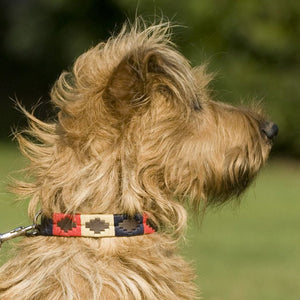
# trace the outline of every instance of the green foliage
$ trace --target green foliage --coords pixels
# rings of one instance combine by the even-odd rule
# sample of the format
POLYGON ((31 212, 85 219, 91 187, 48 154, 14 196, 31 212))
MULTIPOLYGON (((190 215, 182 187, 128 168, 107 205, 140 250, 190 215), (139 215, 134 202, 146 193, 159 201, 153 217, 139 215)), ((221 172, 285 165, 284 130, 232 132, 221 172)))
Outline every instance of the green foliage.
MULTIPOLYGON (((0 120, 0 136, 8 136, 9 127, 17 123, 18 116, 12 110, 12 104, 8 97, 19 97, 28 108, 41 97, 47 102, 50 86, 62 71, 71 65, 74 58, 94 44, 107 38, 111 32, 116 31, 127 17, 133 19, 136 14, 153 21, 163 15, 175 23, 183 26, 174 28, 174 41, 194 66, 206 60, 210 62, 210 71, 218 73, 214 85, 216 92, 215 97, 220 100, 239 103, 241 100, 247 103, 250 99, 263 100, 264 106, 271 119, 279 125, 280 131, 274 150, 285 155, 300 157, 300 132, 298 124, 300 113, 300 44, 298 40, 300 33, 300 1, 290 0, 195 0, 178 1, 170 0, 100 0, 61 0, 57 1, 39 0, 28 0, 15 3, 11 1, 0 1, 0 20, 1 26, 0 43, 1 83, 0 94, 4 107, 0 120)), ((52 113, 47 105, 37 111, 42 118, 48 118, 52 113)))
POLYGON ((11 126, 22 127, 24 122, 21 118, 13 109, 13 104, 10 98, 18 99, 29 109, 40 100, 43 104, 36 112, 38 117, 43 119, 51 117, 53 113, 52 108, 48 103, 51 86, 61 73, 70 67, 77 56, 99 42, 108 38, 115 25, 121 19, 122 15, 118 8, 109 0, 80 0, 76 1, 70 0, 57 0, 53 1, 43 0, 28 0, 24 1, 0 1, 0 76, 1 80, 0 93, 1 104, 0 117, 0 138, 7 137, 11 126))

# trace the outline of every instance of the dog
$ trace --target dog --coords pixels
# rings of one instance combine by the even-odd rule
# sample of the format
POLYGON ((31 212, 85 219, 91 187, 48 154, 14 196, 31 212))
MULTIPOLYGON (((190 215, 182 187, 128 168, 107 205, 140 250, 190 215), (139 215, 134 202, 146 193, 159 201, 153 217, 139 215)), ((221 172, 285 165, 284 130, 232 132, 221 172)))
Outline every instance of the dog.
POLYGON ((267 121, 259 109, 239 108, 213 100, 209 87, 212 76, 206 70, 205 65, 192 68, 189 63, 179 52, 171 40, 171 25, 167 22, 147 26, 140 20, 132 25, 125 24, 118 34, 92 48, 78 58, 70 72, 63 72, 52 88, 51 100, 57 111, 56 120, 47 122, 39 120, 31 113, 24 111, 29 120, 29 128, 16 135, 21 151, 31 161, 26 171, 33 179, 28 182, 16 182, 16 193, 31 199, 28 210, 31 219, 41 209, 41 220, 36 221, 35 233, 19 241, 17 254, 0 268, 0 296, 1 300, 12 299, 69 299, 139 300, 146 299, 196 299, 199 295, 194 282, 195 276, 193 268, 178 253, 178 242, 183 238, 187 221, 187 207, 191 207, 195 214, 200 214, 207 207, 222 204, 229 200, 238 198, 253 180, 267 159, 278 129, 274 123, 267 121))

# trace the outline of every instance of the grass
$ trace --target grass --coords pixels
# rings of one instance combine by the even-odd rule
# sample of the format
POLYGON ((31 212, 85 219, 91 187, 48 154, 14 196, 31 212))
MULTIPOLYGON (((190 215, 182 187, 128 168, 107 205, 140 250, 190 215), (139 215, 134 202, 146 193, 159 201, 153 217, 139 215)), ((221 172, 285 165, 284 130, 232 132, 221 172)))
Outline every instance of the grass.
MULTIPOLYGON (((0 141, 0 233, 5 232, 11 230, 16 227, 23 225, 29 225, 30 223, 27 217, 27 201, 15 201, 15 197, 7 191, 7 185, 9 184, 9 180, 8 175, 14 176, 15 171, 21 169, 25 164, 25 162, 18 152, 15 145, 11 144, 1 143, 0 141)), ((7 242, 2 245, 0 255, 0 265, 6 260, 9 255, 11 242, 7 242)))
POLYGON ((194 258, 200 285, 204 299, 217 300, 249 300, 263 300, 267 299, 278 300, 287 299, 292 300, 300 299, 300 288, 299 284, 300 268, 300 240, 299 236, 300 222, 300 164, 282 161, 271 161, 258 178, 255 185, 251 187, 238 208, 234 208, 230 205, 220 210, 208 212, 200 229, 190 225, 188 249, 184 251, 186 256, 194 258))
MULTIPOLYGON (((300 162, 273 160, 268 165, 261 173, 255 184, 251 187, 243 199, 240 206, 229 204, 223 208, 214 210, 209 210, 201 226, 197 226, 191 222, 189 226, 187 243, 181 252, 194 263, 198 276, 197 282, 205 300, 279 300, 286 299, 293 300, 300 299, 300 287, 299 283, 300 271, 300 237, 299 233, 300 225, 300 162)), ((0 143, 0 233, 21 225, 29 225, 26 215, 26 201, 21 203, 14 203, 14 195, 9 195, 5 190, 6 179, 8 174, 23 166, 24 162, 19 155, 14 146, 0 143)), ((10 243, 4 243, 0 255, 0 263, 5 261, 10 251, 10 243)))

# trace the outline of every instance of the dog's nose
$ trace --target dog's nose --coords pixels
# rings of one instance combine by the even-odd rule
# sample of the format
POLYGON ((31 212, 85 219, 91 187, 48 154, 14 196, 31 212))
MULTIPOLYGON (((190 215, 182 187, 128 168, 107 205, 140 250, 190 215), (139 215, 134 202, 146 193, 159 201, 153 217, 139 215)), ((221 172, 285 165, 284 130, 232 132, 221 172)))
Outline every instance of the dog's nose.
POLYGON ((278 135, 279 129, 277 125, 271 122, 264 122, 261 127, 261 129, 262 133, 266 135, 269 139, 272 139, 278 135))

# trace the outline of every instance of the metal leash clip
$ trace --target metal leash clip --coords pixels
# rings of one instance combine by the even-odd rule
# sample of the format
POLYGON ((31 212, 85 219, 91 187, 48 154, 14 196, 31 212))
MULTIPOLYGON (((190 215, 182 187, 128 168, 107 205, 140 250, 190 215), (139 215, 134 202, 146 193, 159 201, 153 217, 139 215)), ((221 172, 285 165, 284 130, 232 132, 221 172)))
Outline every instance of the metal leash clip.
POLYGON ((20 236, 34 236, 38 234, 38 231, 37 226, 38 228, 37 221, 38 217, 41 213, 41 211, 39 211, 35 216, 33 224, 28 226, 21 226, 14 229, 8 232, 0 234, 0 249, 3 242, 20 236))

